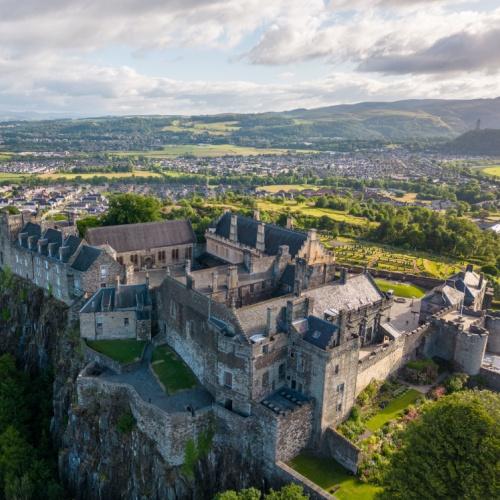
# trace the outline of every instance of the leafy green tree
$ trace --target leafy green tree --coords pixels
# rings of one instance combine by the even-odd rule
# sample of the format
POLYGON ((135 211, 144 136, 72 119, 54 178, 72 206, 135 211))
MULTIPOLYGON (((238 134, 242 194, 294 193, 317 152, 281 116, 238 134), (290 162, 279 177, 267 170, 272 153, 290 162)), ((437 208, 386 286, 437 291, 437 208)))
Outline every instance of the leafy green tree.
POLYGON ((430 499, 491 499, 500 497, 499 481, 500 435, 500 395, 487 391, 463 391, 442 398, 428 407, 420 419, 410 423, 402 435, 402 447, 392 455, 390 466, 384 480, 384 490, 380 498, 389 499, 430 499))
POLYGON ((233 490, 229 490, 225 492, 217 494, 214 500, 260 500, 261 496, 260 491, 255 488, 247 488, 249 489, 244 489, 238 492, 233 490))
POLYGON ((265 496, 265 500, 306 500, 309 498, 304 494, 302 486, 295 484, 291 483, 282 487, 281 489, 276 491, 271 489, 270 493, 265 496))
POLYGON ((128 224, 154 221, 160 219, 160 212, 161 204, 157 198, 150 196, 144 196, 131 193, 113 195, 110 200, 108 213, 103 218, 104 225, 111 225, 128 224))

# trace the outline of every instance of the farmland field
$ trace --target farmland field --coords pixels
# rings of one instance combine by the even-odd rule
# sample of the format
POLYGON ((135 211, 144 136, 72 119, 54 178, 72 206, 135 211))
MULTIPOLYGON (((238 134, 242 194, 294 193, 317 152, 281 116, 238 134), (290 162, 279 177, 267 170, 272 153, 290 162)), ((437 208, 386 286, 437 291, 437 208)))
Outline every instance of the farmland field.
POLYGON ((500 177, 500 165, 496 165, 492 166, 489 166, 480 170, 484 173, 488 175, 496 177, 500 177))
POLYGON ((188 132, 194 134, 202 134, 206 133, 210 135, 219 136, 229 135, 231 132, 239 130, 238 123, 237 121, 231 121, 213 122, 209 123, 188 121, 174 120, 171 125, 165 126, 162 130, 173 132, 188 132))
POLYGON ((295 190, 299 191, 307 189, 315 190, 316 191, 323 187, 323 186, 304 184, 296 184, 298 185, 290 184, 280 184, 282 185, 276 184, 278 185, 268 185, 257 188, 257 191, 264 191, 270 193, 275 193, 281 191, 289 192, 290 191, 295 190))
MULTIPOLYGON (((151 158, 172 158, 181 156, 190 155, 197 157, 239 156, 266 155, 274 155, 285 154, 289 151, 285 149, 268 149, 238 146, 229 144, 188 144, 186 145, 170 145, 164 146, 161 150, 147 151, 127 151, 109 152, 113 155, 122 157, 139 156, 143 156, 151 158)), ((293 150, 299 153, 310 153, 314 151, 302 150, 293 150)))

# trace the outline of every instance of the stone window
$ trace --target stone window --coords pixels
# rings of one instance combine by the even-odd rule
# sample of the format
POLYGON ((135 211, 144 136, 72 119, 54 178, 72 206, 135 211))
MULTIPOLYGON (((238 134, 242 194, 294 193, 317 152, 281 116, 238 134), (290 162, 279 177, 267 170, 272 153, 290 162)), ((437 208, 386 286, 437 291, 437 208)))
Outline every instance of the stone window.
POLYGON ((223 385, 228 388, 232 389, 232 373, 225 370, 223 380, 223 385))
POLYGON ((186 247, 185 250, 185 259, 191 259, 192 257, 192 247, 186 247))
POLYGON ((342 403, 338 403, 336 407, 336 410, 338 413, 342 411, 342 403))
POLYGON ((337 392, 339 393, 343 393, 344 391, 344 383, 342 383, 337 386, 337 392))
POLYGON ((108 266, 106 265, 101 265, 100 268, 100 278, 102 279, 106 279, 108 276, 108 266))
POLYGON ((278 370, 279 380, 284 380, 285 378, 285 363, 281 363, 278 370))
POLYGON ((262 385, 264 388, 269 386, 269 372, 267 371, 263 373, 262 380, 262 385))
POLYGON ((123 258, 122 256, 118 256, 117 258, 117 262, 121 265, 123 265, 123 258))
POLYGON ((163 250, 158 252, 158 260, 164 262, 166 259, 166 251, 163 250))
POLYGON ((269 350, 269 346, 266 344, 267 345, 263 345, 262 348, 262 352, 263 354, 267 354, 269 350))
POLYGON ((128 326, 129 324, 129 318, 124 318, 124 326, 128 326))
POLYGON ((338 374, 339 372, 339 365, 337 365, 339 364, 335 365, 335 371, 334 369, 335 374, 338 374))
POLYGON ((171 256, 172 254, 172 259, 173 261, 177 261, 179 258, 179 249, 177 248, 173 249, 172 248, 171 256))
POLYGON ((137 254, 132 254, 131 256, 130 254, 130 259, 131 263, 136 264, 138 263, 138 258, 137 254))

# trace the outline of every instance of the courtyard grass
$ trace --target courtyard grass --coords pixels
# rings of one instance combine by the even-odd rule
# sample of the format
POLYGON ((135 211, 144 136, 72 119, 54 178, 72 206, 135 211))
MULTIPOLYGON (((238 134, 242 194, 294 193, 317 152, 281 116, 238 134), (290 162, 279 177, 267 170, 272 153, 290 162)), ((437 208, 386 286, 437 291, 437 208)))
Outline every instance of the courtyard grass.
POLYGON ((179 391, 192 388, 197 385, 197 379, 191 370, 173 350, 166 346, 159 346, 154 350, 151 365, 155 373, 167 392, 171 395, 179 391))
POLYGON ((393 290, 395 296, 407 298, 422 298, 425 294, 425 290, 413 284, 403 283, 381 279, 376 278, 375 281, 377 285, 381 291, 386 292, 389 290, 393 290))
POLYGON ((291 461, 288 465, 301 474, 328 492, 333 494, 340 500, 370 500, 374 499, 376 494, 382 490, 382 488, 366 483, 361 482, 357 477, 353 475, 333 459, 321 458, 305 453, 301 453, 291 461))
POLYGON ((408 389, 408 390, 391 400, 386 407, 382 409, 365 423, 366 428, 371 431, 374 432, 381 428, 383 425, 399 416, 409 405, 414 403, 418 399, 422 397, 421 393, 414 389, 408 389))
POLYGON ((120 363, 125 364, 140 360, 146 341, 138 341, 134 339, 125 339, 123 340, 94 340, 96 341, 87 340, 87 345, 92 349, 107 356, 120 363))

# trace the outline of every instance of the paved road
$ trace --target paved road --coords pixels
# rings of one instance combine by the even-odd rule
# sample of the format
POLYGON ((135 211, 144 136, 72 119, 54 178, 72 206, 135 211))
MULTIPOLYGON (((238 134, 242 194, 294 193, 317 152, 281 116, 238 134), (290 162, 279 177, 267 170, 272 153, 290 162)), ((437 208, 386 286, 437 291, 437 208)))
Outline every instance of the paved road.
POLYGON ((171 396, 167 395, 163 390, 149 370, 149 364, 151 360, 153 350, 153 346, 149 344, 146 349, 143 360, 139 368, 132 372, 119 374, 109 371, 104 372, 101 377, 107 380, 120 383, 126 383, 132 385, 136 390, 142 399, 155 405, 165 411, 170 412, 187 411, 186 409, 189 405, 196 410, 209 405, 214 401, 209 392, 200 385, 192 389, 177 392, 171 396))

